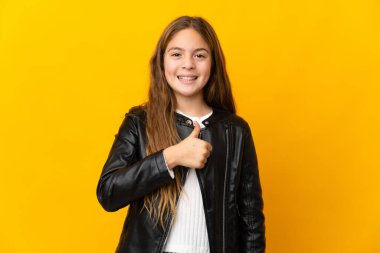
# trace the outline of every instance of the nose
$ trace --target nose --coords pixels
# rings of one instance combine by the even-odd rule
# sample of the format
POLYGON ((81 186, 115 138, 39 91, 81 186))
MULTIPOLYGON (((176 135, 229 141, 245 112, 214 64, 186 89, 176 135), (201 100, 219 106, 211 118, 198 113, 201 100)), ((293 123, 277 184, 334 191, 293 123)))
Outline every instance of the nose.
POLYGON ((194 58, 191 56, 186 56, 188 57, 184 57, 183 64, 182 68, 187 69, 191 69, 195 68, 194 58))

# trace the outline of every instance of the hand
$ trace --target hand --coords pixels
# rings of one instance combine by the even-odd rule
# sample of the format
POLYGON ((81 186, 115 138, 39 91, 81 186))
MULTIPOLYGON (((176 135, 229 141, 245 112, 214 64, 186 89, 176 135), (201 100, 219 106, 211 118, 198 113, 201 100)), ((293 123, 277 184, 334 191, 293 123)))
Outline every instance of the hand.
POLYGON ((206 163, 211 151, 212 151, 212 146, 206 141, 199 139, 198 137, 201 129, 197 121, 194 121, 194 129, 187 138, 186 138, 179 143, 170 147, 166 148, 163 152, 169 167, 171 169, 178 165, 181 165, 187 167, 199 169, 203 168, 206 163))

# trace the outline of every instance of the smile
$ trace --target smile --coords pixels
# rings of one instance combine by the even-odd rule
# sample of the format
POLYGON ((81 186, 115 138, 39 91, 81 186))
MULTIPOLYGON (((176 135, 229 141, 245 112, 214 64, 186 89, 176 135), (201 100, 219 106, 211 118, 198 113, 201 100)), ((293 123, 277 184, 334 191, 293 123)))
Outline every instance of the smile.
POLYGON ((199 77, 195 76, 178 76, 176 77, 180 80, 183 80, 188 81, 195 80, 199 77))

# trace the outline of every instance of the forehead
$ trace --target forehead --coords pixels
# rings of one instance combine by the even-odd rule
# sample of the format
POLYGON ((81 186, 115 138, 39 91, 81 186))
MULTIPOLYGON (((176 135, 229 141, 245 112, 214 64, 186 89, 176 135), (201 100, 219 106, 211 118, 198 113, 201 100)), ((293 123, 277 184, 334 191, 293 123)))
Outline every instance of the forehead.
POLYGON ((191 28, 187 28, 180 31, 175 34, 169 42, 167 46, 167 50, 173 47, 177 47, 181 48, 185 50, 194 50, 198 48, 205 48, 209 51, 209 46, 199 33, 195 30, 191 28))

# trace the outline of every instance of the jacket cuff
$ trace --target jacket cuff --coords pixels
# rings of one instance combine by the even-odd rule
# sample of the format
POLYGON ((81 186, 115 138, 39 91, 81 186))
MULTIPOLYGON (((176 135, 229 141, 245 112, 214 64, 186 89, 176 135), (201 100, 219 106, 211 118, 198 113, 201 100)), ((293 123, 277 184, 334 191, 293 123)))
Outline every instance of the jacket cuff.
POLYGON ((164 155, 163 154, 163 148, 160 152, 161 154, 158 159, 157 164, 159 168, 163 168, 162 167, 160 163, 163 163, 163 167, 166 167, 166 170, 169 174, 172 179, 175 177, 174 171, 168 167, 168 165, 164 155), (160 158, 162 157, 162 162, 160 158))

